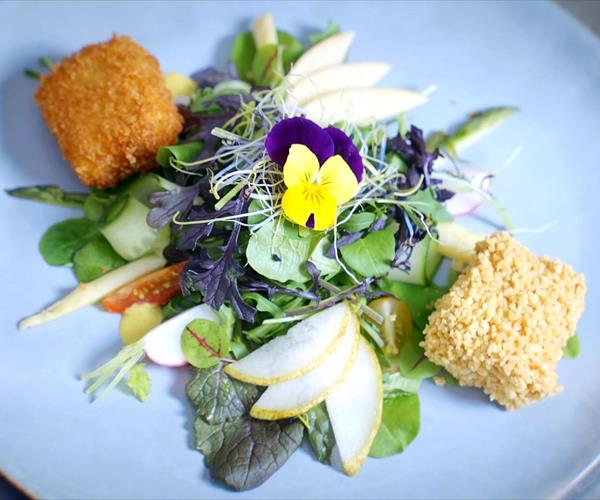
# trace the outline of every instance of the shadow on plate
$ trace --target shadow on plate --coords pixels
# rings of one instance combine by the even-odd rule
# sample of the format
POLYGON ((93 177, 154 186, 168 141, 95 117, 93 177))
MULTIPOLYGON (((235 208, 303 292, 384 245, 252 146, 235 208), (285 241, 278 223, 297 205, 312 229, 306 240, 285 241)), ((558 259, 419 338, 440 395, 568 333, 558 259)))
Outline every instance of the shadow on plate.
MULTIPOLYGON (((2 137, 3 149, 11 160, 11 168, 16 168, 23 172, 23 177, 44 183, 53 182, 67 182, 74 185, 78 184, 76 177, 62 156, 58 146, 42 119, 41 114, 33 98, 37 84, 35 80, 25 77, 21 71, 16 71, 2 82, 0 89, 0 127, 2 137)), ((23 61, 23 66, 27 66, 27 61, 23 61)))

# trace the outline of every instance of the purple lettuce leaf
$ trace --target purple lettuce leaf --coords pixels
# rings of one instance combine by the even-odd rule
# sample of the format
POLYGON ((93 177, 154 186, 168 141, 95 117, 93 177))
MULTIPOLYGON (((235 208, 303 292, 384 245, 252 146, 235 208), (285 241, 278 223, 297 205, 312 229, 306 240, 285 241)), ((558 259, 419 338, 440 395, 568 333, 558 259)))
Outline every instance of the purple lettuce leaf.
POLYGON ((149 200, 154 206, 148 214, 147 219, 148 225, 154 228, 158 228, 167 225, 172 219, 175 214, 180 211, 180 217, 185 218, 192 207, 193 203, 199 192, 199 185, 195 184, 187 187, 182 187, 177 191, 162 191, 149 194, 149 200))
POLYGON ((421 174, 424 177, 423 188, 427 188, 432 184, 431 175, 433 168, 433 162, 440 155, 437 149, 432 152, 428 152, 422 130, 412 125, 407 135, 406 139, 399 134, 387 142, 388 150, 399 154, 408 168, 406 178, 403 182, 399 183, 399 187, 403 189, 409 188, 417 184, 421 174))
POLYGON ((198 222, 198 224, 190 224, 180 229, 180 233, 177 245, 177 249, 182 250, 194 250, 199 242, 207 238, 213 234, 214 228, 214 224, 210 222, 204 222, 215 218, 219 218, 232 215, 240 214, 239 201, 235 200, 229 202, 219 210, 209 209, 203 206, 192 208, 189 212, 187 218, 187 222, 198 222))
POLYGON ((233 78, 233 74, 229 71, 225 71, 219 70, 213 67, 207 67, 203 69, 198 71, 197 71, 191 75, 191 79, 195 81, 200 88, 205 87, 214 87, 218 84, 233 78))
MULTIPOLYGON (((225 246, 221 248, 221 256, 215 259, 210 257, 207 252, 202 252, 200 256, 192 260, 183 270, 181 283, 183 292, 187 294, 197 291, 201 293, 205 303, 218 310, 228 300, 240 319, 250 322, 253 322, 257 310, 243 301, 238 286, 238 279, 245 274, 238 259, 238 241, 241 225, 235 224, 225 246)), ((247 201, 243 195, 236 202, 236 212, 241 214, 247 205, 247 201)))

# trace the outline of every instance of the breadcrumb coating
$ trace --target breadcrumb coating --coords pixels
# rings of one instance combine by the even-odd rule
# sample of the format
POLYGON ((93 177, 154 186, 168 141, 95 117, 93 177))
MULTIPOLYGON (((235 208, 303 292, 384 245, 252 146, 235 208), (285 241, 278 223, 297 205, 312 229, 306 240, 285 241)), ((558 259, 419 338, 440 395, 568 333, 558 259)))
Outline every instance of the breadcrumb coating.
POLYGON ((159 148, 175 142, 182 127, 182 119, 165 84, 158 61, 142 47, 126 36, 115 36, 107 42, 87 46, 59 63, 48 76, 43 76, 35 97, 45 120, 59 144, 64 156, 68 160, 83 183, 92 187, 104 188, 111 187, 132 174, 152 168, 155 155, 159 148))
POLYGON ((584 310, 585 283, 584 276, 561 262, 544 257, 537 257, 507 233, 498 233, 477 244, 475 259, 457 280, 448 293, 437 301, 424 333, 425 339, 422 343, 427 357, 444 368, 460 381, 461 385, 478 387, 508 409, 516 409, 561 391, 555 370, 569 337, 575 333, 576 324, 584 310))

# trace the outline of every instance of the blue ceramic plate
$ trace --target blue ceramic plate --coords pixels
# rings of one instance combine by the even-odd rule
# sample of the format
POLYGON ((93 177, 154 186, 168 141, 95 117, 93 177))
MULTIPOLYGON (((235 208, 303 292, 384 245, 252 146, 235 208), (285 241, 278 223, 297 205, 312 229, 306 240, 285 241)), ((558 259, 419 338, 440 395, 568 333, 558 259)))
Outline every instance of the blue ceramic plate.
POLYGON ((422 89, 432 84, 439 86, 429 105, 411 115, 410 119, 426 129, 447 127, 471 111, 494 105, 519 105, 521 113, 467 153, 473 162, 496 172, 518 146, 522 152, 494 183, 494 190, 520 228, 536 227, 557 221, 547 232, 520 236, 535 251, 563 259, 586 274, 589 286, 588 309, 578 327, 584 351, 580 359, 561 363, 559 371, 565 389, 562 395, 513 413, 500 410, 477 391, 424 384, 421 435, 404 454, 383 460, 369 459, 359 476, 352 479, 316 462, 308 451, 298 451, 274 477, 258 489, 236 495, 211 482, 200 454, 193 449, 190 429, 194 413, 183 395, 188 370, 151 367, 154 390, 145 405, 118 390, 98 406, 89 404, 77 376, 110 357, 118 349, 117 317, 92 307, 32 331, 18 333, 16 321, 63 295, 76 282, 68 269, 47 267, 36 250, 39 237, 50 224, 75 214, 67 210, 0 197, 0 295, 0 470, 35 496, 52 498, 242 498, 543 497, 582 494, 582 483, 600 452, 600 346, 598 306, 600 274, 598 265, 600 160, 600 42, 553 5, 539 2, 435 2, 128 3, 91 2, 71 3, 0 3, 1 187, 54 183, 73 189, 80 187, 46 128, 32 99, 36 83, 23 77, 23 67, 32 66, 42 54, 55 59, 116 33, 129 34, 159 58, 165 71, 189 72, 209 64, 224 65, 232 38, 255 17, 271 9, 280 27, 301 35, 324 26, 329 18, 358 33, 350 55, 352 60, 384 60, 395 65, 385 84, 422 89))

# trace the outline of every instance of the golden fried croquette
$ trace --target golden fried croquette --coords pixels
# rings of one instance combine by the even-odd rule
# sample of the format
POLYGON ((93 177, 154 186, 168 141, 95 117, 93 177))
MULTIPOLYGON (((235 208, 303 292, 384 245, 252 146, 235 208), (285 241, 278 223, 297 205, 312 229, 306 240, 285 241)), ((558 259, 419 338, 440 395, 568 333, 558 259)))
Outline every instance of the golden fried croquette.
POLYGON ((447 294, 437 301, 424 332, 425 339, 422 344, 427 358, 446 369, 463 385, 481 387, 490 397, 509 409, 516 409, 561 391, 555 370, 568 340, 575 332, 576 325, 583 311, 586 288, 584 276, 565 264, 545 257, 539 258, 507 233, 498 233, 476 244, 476 256, 467 269, 456 281, 447 294))
POLYGON ((155 155, 159 148, 175 142, 182 127, 182 119, 166 86, 157 59, 127 36, 115 36, 108 42, 87 46, 58 64, 49 75, 43 77, 35 98, 49 127, 59 144, 64 156, 71 164, 81 181, 88 186, 102 188, 111 187, 132 174, 152 168, 155 155))

